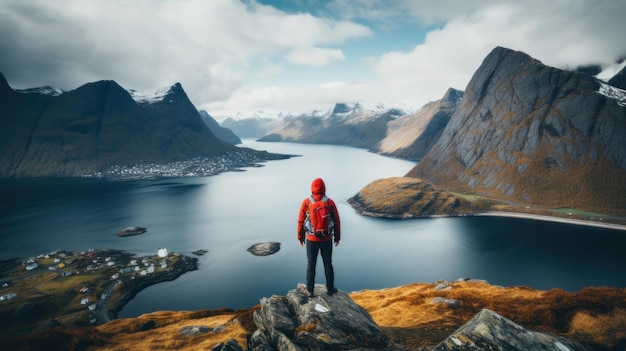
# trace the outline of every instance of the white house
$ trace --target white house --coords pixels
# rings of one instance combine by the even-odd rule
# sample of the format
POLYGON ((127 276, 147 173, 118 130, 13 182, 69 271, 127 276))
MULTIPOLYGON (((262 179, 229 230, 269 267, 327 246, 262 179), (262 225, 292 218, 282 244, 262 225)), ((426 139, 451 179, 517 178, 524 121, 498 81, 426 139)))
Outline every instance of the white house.
POLYGON ((168 256, 168 252, 166 248, 159 248, 157 251, 158 258, 159 257, 166 257, 168 256))

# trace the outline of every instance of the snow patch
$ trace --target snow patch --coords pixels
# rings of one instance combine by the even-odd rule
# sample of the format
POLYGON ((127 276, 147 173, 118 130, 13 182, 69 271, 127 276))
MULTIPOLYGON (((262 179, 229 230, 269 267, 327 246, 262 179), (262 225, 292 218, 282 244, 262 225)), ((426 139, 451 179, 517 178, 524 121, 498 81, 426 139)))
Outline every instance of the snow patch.
POLYGON ((144 94, 140 93, 135 90, 131 89, 127 90, 130 94, 133 99, 138 103, 150 103, 148 104, 159 102, 165 99, 165 98, 171 91, 172 87, 164 87, 166 88, 161 88, 150 94, 144 94))
POLYGON ((623 106, 621 107, 626 107, 626 91, 615 87, 605 83, 600 83, 600 87, 598 93, 612 99, 617 100, 618 105, 623 106))
POLYGON ((44 86, 42 87, 32 88, 20 90, 16 90, 16 92, 30 94, 37 94, 51 96, 57 96, 62 94, 63 92, 62 90, 56 87, 50 86, 44 86))

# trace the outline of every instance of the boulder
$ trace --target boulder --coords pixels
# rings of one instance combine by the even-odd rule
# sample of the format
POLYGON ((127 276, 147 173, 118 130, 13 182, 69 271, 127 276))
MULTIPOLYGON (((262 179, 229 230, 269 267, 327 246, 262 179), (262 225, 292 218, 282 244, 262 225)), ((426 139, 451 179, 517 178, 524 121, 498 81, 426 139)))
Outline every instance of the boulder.
POLYGON ((273 254, 279 251, 280 249, 281 244, 277 242, 268 242, 264 243, 259 243, 251 246, 246 250, 256 256, 265 256, 273 254))
POLYGON ((543 333, 529 331, 508 319, 488 309, 484 309, 471 320, 435 347, 435 351, 488 350, 522 350, 589 351, 590 349, 577 342, 543 333))
POLYGON ((389 339, 366 311, 352 300, 347 293, 341 291, 329 296, 324 285, 316 285, 314 290, 315 296, 310 298, 307 294, 305 285, 299 283, 297 288, 289 291, 286 296, 279 296, 265 297, 260 300, 261 308, 254 312, 254 320, 258 329, 249 340, 249 349, 254 351, 275 350, 283 351, 290 350, 340 350, 363 349, 381 349, 387 346, 389 339))

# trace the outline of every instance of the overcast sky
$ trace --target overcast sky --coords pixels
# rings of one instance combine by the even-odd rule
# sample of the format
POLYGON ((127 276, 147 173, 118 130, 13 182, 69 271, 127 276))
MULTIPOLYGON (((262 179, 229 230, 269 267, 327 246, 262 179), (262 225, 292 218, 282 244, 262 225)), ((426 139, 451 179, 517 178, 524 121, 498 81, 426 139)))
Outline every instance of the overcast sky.
POLYGON ((52 85, 70 91, 85 83, 106 79, 115 80, 125 88, 147 93, 180 82, 194 104, 217 118, 239 112, 268 111, 299 113, 330 109, 337 102, 381 102, 388 106, 398 105, 417 109, 427 102, 441 98, 449 87, 464 90, 469 80, 486 55, 497 45, 522 51, 549 65, 565 69, 598 63, 614 74, 619 68, 617 62, 626 57, 626 0, 512 0, 508 1, 424 0, 114 0, 0 0, 0 70, 14 89, 52 85))

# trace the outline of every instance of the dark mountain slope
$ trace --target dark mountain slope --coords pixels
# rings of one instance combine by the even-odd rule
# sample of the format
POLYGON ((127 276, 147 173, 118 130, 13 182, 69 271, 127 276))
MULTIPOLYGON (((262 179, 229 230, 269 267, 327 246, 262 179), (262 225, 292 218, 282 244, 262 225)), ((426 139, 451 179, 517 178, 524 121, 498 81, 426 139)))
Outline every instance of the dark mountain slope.
POLYGON ((224 141, 230 144, 236 145, 242 143, 241 139, 230 129, 222 126, 207 112, 203 110, 199 111, 201 117, 203 121, 215 136, 224 141))
POLYGON ((130 93, 113 81, 102 81, 86 84, 74 90, 56 96, 25 91, 17 92, 11 89, 2 76, 0 86, 0 177, 80 176, 113 166, 141 162, 166 163, 194 158, 220 155, 238 148, 216 138, 202 121, 197 111, 180 85, 176 84, 163 93, 158 99, 135 101, 130 93))
POLYGON ((498 47, 487 56, 467 86, 464 98, 457 108, 442 136, 427 155, 407 176, 426 179, 444 188, 531 204, 555 207, 568 207, 622 214, 626 213, 626 111, 623 92, 582 73, 561 70, 546 66, 523 53, 498 47))
POLYGON ((623 68, 623 69, 610 79, 608 83, 613 86, 622 89, 626 89, 626 67, 623 68))
POLYGON ((459 102, 463 96, 463 92, 450 88, 446 93, 442 99, 430 103, 425 106, 414 114, 402 116, 395 120, 390 121, 387 126, 387 133, 385 138, 379 142, 374 151, 384 155, 419 161, 427 154, 430 149, 439 138, 447 125, 459 102))

